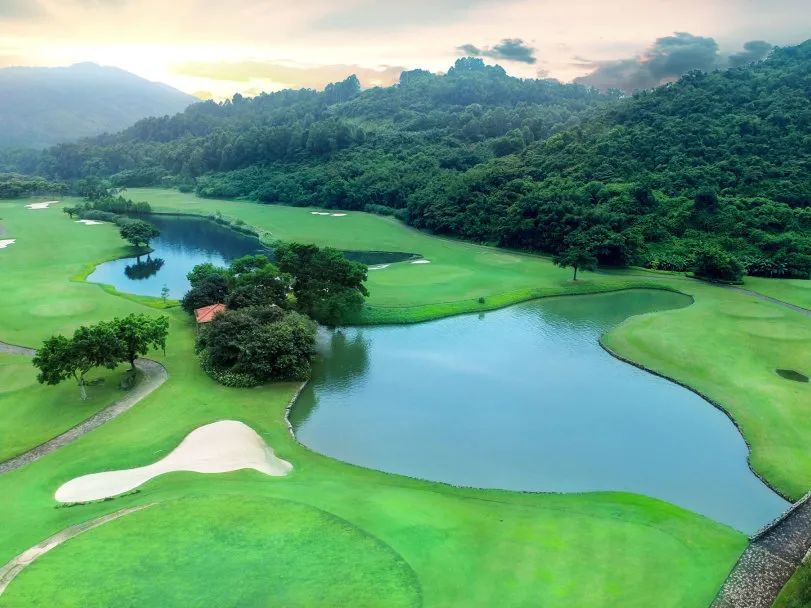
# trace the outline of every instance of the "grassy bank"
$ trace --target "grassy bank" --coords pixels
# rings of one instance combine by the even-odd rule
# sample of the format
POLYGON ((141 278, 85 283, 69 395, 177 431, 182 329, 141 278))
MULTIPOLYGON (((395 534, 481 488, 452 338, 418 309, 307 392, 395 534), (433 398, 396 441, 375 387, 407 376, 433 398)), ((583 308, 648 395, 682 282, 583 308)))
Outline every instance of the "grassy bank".
MULTIPOLYGON (((418 597, 425 606, 549 605, 706 607, 746 542, 741 534, 682 509, 649 498, 619 493, 552 495, 461 489, 384 474, 337 462, 304 449, 289 437, 283 412, 296 386, 281 384, 245 391, 218 386, 200 371, 193 353, 193 326, 178 309, 170 309, 171 330, 165 362, 170 378, 162 387, 131 410, 74 443, 26 467, 0 477, 0 507, 5 519, 0 541, 0 564, 66 526, 135 504, 158 503, 146 511, 86 533, 38 559, 9 588, 0 605, 29 606, 42 602, 70 581, 71 593, 61 605, 150 603, 164 584, 187 590, 203 584, 213 591, 245 584, 245 596, 294 605, 341 605, 346 597, 369 598, 370 581, 386 581, 379 597, 393 598, 385 605, 407 605, 418 597), (288 478, 269 478, 250 470, 214 476, 178 472, 154 479, 136 493, 110 501, 57 509, 52 494, 60 484, 80 474, 149 464, 162 456, 195 427, 221 419, 239 419, 256 429, 295 469, 288 478), (284 566, 274 576, 290 572, 290 585, 279 586, 256 556, 274 548, 284 566), (244 521, 266 526, 264 539, 225 526, 221 523, 244 521), (177 583, 159 565, 180 558, 177 583), (334 580, 344 561, 356 563, 355 573, 334 580), (310 543, 281 541, 310 530, 310 543), (305 565, 310 577, 295 581, 294 570, 305 565), (263 524, 276 511, 285 525, 263 524), (162 584, 153 587, 149 581, 160 573, 162 584)), ((108 294, 98 287, 68 280, 88 262, 119 257, 123 249, 113 227, 75 225, 56 208, 35 213, 16 203, 0 203, 0 215, 15 244, 0 252, 0 284, 10 303, 0 324, 0 339, 32 345, 54 332, 71 330, 79 324, 137 311, 159 314, 135 301, 108 294)), ((477 288, 491 295, 502 287, 495 265, 477 288)), ((164 606, 188 606, 195 592, 183 597, 168 592, 161 598, 164 606)), ((547 260, 518 256, 520 264, 558 272, 547 260)), ((468 246, 440 240, 439 248, 468 246)), ((18 397, 28 399, 29 388, 22 388, 18 397)), ((474 274, 477 262, 468 262, 467 269, 474 274)), ((426 287, 422 302, 432 298, 426 287)))

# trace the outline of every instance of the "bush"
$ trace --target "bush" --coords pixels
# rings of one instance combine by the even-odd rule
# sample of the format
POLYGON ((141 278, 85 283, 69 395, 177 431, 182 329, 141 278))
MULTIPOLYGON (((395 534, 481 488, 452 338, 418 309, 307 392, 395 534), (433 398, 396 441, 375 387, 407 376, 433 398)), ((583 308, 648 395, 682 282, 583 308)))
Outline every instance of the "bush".
POLYGON ((705 245, 696 252, 694 257, 693 270, 694 275, 700 278, 728 282, 739 282, 743 274, 743 268, 740 262, 732 255, 714 245, 705 245))
POLYGON ((254 386, 272 380, 303 380, 309 377, 311 359, 315 351, 316 324, 308 318, 295 312, 286 312, 275 306, 267 307, 251 307, 219 315, 199 333, 196 346, 203 369, 216 380, 228 386, 243 387, 254 386))
POLYGON ((222 370, 213 365, 211 361, 210 354, 204 350, 199 353, 200 365, 204 372, 217 382, 225 386, 236 388, 250 388, 258 386, 263 383, 249 374, 236 372, 229 370, 222 370))

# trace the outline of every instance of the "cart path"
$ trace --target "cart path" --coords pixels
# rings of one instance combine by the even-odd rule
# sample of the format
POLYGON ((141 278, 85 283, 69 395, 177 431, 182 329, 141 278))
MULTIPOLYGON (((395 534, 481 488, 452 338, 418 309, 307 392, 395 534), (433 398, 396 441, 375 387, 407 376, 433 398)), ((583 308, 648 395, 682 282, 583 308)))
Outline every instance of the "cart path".
POLYGON ((129 514, 153 506, 151 503, 130 508, 126 508, 88 521, 71 526, 49 537, 43 541, 25 551, 0 568, 0 596, 8 586, 21 571, 39 557, 64 542, 82 533, 129 514))
MULTIPOLYGON (((128 410, 163 384, 168 379, 168 373, 163 365, 150 359, 138 358, 135 363, 138 370, 142 373, 142 377, 138 383, 119 400, 63 433, 31 449, 8 460, 0 462, 0 474, 6 473, 31 463, 75 440, 128 410)), ((34 349, 0 342, 0 352, 21 355, 34 356, 34 349)))

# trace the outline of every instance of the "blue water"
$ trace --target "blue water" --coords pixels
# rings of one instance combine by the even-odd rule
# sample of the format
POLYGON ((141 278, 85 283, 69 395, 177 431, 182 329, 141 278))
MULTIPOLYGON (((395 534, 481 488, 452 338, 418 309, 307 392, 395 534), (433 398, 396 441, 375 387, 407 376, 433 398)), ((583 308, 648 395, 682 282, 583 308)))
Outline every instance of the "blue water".
POLYGON ((258 239, 238 233, 230 228, 202 218, 152 215, 146 219, 160 230, 161 236, 151 242, 152 252, 148 255, 111 261, 99 265, 89 277, 88 281, 112 285, 123 292, 158 297, 164 285, 169 289, 169 299, 180 299, 191 288, 186 276, 197 264, 208 262, 221 266, 227 265, 231 260, 253 253, 266 253, 270 251, 258 239))
POLYGON ((316 363, 312 380, 293 409, 291 419, 298 439, 314 450, 351 463, 395 473, 460 485, 517 490, 567 492, 622 490, 656 497, 711 517, 745 532, 752 532, 782 512, 789 505, 759 480, 747 466, 747 447, 735 426, 723 413, 691 391, 613 358, 598 345, 600 335, 630 315, 688 305, 687 297, 660 291, 641 290, 610 294, 541 300, 478 315, 468 315, 417 325, 356 328, 321 334, 321 359, 316 363))

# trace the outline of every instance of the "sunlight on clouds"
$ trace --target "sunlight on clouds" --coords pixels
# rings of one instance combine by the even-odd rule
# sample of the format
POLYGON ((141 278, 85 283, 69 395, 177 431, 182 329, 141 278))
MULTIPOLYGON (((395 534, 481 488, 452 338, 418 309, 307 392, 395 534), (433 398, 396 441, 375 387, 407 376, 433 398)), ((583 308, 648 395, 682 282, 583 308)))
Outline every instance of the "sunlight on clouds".
POLYGON ((587 74, 601 64, 639 55, 656 40, 679 31, 717 39, 723 52, 737 52, 745 41, 763 39, 776 44, 799 43, 811 28, 811 12, 803 9, 803 0, 776 0, 766 8, 753 0, 697 0, 603 1, 567 0, 417 0, 411 3, 359 0, 233 0, 227 3, 217 0, 0 0, 7 14, 0 12, 3 35, 0 64, 21 63, 32 65, 62 65, 84 61, 113 65, 188 91, 205 91, 219 99, 236 91, 273 90, 286 86, 317 87, 356 71, 364 86, 386 85, 396 80, 400 67, 445 71, 459 55, 458 47, 478 48, 490 63, 500 62, 511 74, 535 78, 539 72, 565 81, 587 74), (522 42, 506 52, 498 51, 505 40, 522 42))

